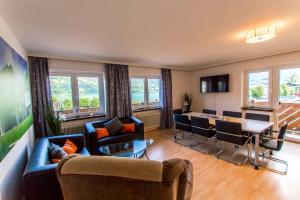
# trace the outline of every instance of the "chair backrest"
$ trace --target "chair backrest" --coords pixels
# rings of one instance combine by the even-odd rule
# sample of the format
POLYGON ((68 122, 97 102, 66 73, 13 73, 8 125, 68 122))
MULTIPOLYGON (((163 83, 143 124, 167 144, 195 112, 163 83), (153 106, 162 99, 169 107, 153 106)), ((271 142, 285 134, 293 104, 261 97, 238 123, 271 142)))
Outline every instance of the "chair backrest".
POLYGON ((241 118, 242 117, 242 113, 241 112, 229 111, 223 111, 223 116, 227 116, 232 117, 241 118))
POLYGON ((219 120, 216 120, 216 135, 218 140, 224 141, 240 145, 243 145, 245 141, 244 135, 242 130, 242 126, 241 123, 231 122, 219 120))
POLYGON ((174 109, 173 112, 175 114, 183 114, 183 109, 174 109))
POLYGON ((147 199, 151 200, 160 199, 172 200, 175 199, 190 199, 192 192, 192 165, 190 161, 179 159, 173 159, 162 162, 151 160, 136 159, 115 157, 99 156, 93 156, 83 157, 71 156, 61 161, 57 168, 57 176, 63 192, 64 200, 83 200, 100 199, 104 200, 119 199, 147 199))
POLYGON ((270 116, 268 115, 262 114, 250 113, 246 113, 245 118, 248 119, 263 121, 269 122, 270 118, 270 116))
POLYGON ((207 137, 212 137, 214 134, 212 130, 210 129, 209 124, 209 119, 207 118, 197 117, 193 117, 192 115, 191 120, 191 131, 192 133, 207 137))
POLYGON ((216 115, 216 110, 203 109, 203 111, 201 112, 208 114, 216 115))
POLYGON ((189 132, 191 128, 190 121, 187 115, 175 114, 174 113, 174 117, 175 125, 176 129, 183 130, 183 131, 187 131, 189 132))
POLYGON ((278 137, 279 140, 277 142, 277 151, 280 151, 283 145, 284 140, 286 132, 288 125, 289 124, 285 122, 285 124, 281 127, 279 132, 278 137))

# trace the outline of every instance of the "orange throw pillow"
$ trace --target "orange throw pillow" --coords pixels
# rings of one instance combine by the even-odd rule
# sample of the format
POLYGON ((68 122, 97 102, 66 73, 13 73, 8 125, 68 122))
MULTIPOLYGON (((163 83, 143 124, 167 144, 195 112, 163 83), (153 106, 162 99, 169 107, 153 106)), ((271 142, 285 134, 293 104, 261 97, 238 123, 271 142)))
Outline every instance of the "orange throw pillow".
POLYGON ((121 132, 123 133, 127 132, 128 133, 135 133, 135 123, 129 123, 127 124, 123 124, 123 127, 121 132))
POLYGON ((71 140, 67 139, 63 147, 64 151, 69 155, 73 154, 77 152, 78 148, 71 140))
POLYGON ((97 139, 102 139, 100 138, 108 137, 109 136, 109 132, 108 132, 107 128, 103 127, 105 128, 96 128, 97 139))

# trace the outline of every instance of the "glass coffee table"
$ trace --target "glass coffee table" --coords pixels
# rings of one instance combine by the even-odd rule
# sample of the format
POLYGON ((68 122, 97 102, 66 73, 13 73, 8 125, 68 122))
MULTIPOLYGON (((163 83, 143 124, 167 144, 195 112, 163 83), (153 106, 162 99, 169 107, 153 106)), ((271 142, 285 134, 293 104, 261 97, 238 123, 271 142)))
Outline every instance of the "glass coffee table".
POLYGON ((140 158, 144 156, 145 155, 147 159, 149 159, 147 153, 147 148, 153 143, 153 139, 144 139, 138 140, 140 139, 136 140, 128 141, 117 143, 101 146, 99 147, 99 151, 103 154, 107 156, 124 157, 140 158))

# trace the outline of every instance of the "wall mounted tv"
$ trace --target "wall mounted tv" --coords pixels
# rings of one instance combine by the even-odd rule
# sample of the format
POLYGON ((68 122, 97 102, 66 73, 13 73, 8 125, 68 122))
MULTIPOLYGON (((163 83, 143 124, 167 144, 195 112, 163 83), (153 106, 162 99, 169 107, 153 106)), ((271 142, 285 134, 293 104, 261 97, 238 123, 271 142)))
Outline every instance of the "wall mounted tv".
POLYGON ((200 92, 203 93, 214 93, 229 92, 229 74, 224 74, 226 75, 210 76, 204 77, 200 77, 200 92))

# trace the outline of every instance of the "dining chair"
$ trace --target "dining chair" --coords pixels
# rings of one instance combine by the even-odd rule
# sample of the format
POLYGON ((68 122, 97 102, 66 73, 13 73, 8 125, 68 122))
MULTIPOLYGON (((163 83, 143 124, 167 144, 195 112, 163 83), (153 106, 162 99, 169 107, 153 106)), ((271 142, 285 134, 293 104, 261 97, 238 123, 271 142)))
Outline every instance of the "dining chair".
MULTIPOLYGON (((204 142, 208 143, 212 138, 214 141, 215 144, 215 137, 214 137, 216 132, 214 128, 214 127, 209 125, 209 119, 207 118, 200 117, 196 117, 192 116, 191 119, 191 130, 192 134, 198 135, 201 137, 203 137, 207 140, 204 142)), ((216 151, 215 147, 214 150, 209 149, 207 153, 207 151, 199 151, 202 153, 208 154, 216 151)), ((192 148, 198 145, 204 144, 200 141, 199 143, 193 146, 192 147, 192 148)))
POLYGON ((236 145, 234 147, 234 154, 237 150, 241 149, 239 148, 245 144, 249 145, 248 146, 248 155, 243 158, 242 160, 243 161, 238 163, 231 160, 229 160, 223 159, 229 162, 237 165, 241 165, 243 164, 249 159, 250 155, 250 145, 249 141, 251 137, 242 131, 242 127, 241 123, 231 122, 219 120, 216 120, 216 134, 218 151, 215 155, 219 160, 220 156, 224 150, 224 144, 226 142, 236 145), (223 145, 220 145, 221 142, 223 145))
POLYGON ((176 114, 173 114, 174 120, 175 136, 174 134, 175 143, 178 140, 184 139, 184 133, 187 132, 191 132, 191 123, 187 115, 178 114, 174 113, 176 114), (179 132, 182 133, 181 137, 178 137, 178 134, 179 132))
POLYGON ((215 110, 203 109, 202 112, 203 113, 209 114, 216 115, 216 111, 215 110))
POLYGON ((260 147, 262 147, 262 154, 260 155, 263 159, 267 159, 284 164, 285 166, 285 170, 283 171, 281 171, 262 166, 272 171, 276 172, 280 174, 287 174, 288 167, 288 163, 286 161, 276 158, 273 157, 273 152, 271 151, 280 151, 282 148, 283 144, 285 140, 286 131, 288 126, 288 123, 284 122, 286 123, 280 128, 279 132, 277 131, 273 131, 274 133, 278 133, 278 135, 277 137, 267 136, 262 136, 261 138, 260 147))
POLYGON ((223 116, 233 117, 240 118, 242 117, 242 113, 241 112, 229 111, 223 111, 223 116))
POLYGON ((175 114, 183 114, 183 109, 174 109, 173 112, 175 114))
POLYGON ((270 116, 268 115, 263 114, 251 113, 246 113, 245 118, 248 119, 263 121, 269 122, 270 118, 270 116))

